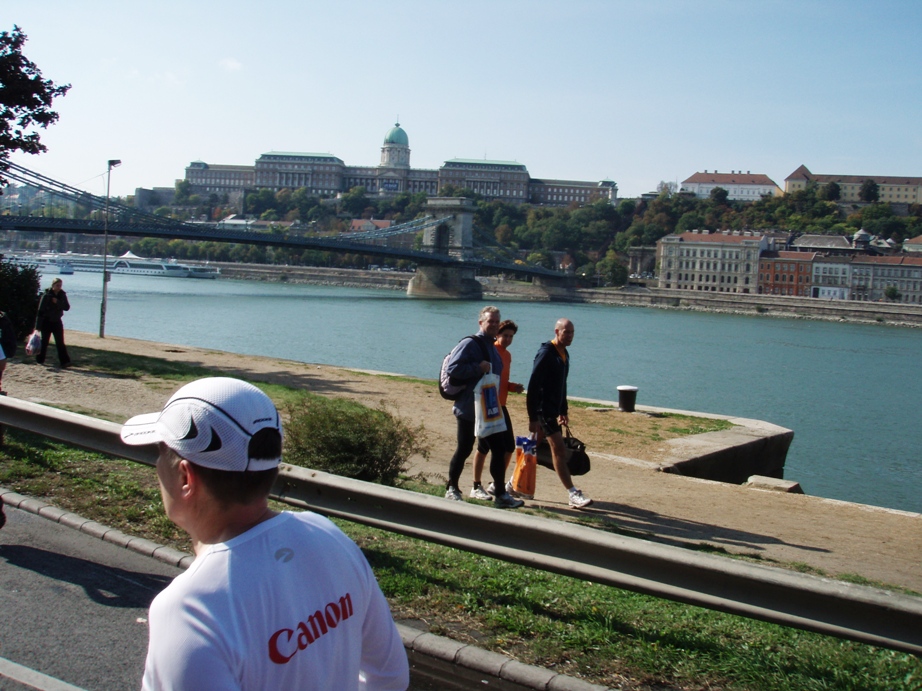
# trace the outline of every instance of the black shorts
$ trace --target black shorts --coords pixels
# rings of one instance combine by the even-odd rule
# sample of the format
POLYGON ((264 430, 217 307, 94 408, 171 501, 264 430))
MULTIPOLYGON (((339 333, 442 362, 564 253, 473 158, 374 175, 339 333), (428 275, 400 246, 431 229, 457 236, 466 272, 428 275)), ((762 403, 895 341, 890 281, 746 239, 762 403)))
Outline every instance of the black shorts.
POLYGON ((560 433, 562 430, 557 417, 551 418, 542 418, 540 421, 541 429, 545 437, 549 437, 556 433, 560 433))
MULTIPOLYGON (((500 433, 503 444, 503 449, 505 453, 515 453, 515 439, 510 416, 506 406, 502 406, 504 417, 506 424, 506 431, 500 433)), ((487 454, 490 450, 489 444, 482 438, 478 438, 477 443, 477 451, 483 454, 487 454)))

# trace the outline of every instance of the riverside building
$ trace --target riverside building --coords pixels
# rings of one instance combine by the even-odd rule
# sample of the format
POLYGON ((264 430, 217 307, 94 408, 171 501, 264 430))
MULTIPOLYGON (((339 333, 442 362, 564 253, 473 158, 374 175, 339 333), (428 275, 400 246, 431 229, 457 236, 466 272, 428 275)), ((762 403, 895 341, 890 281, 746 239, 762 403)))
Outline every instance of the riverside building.
POLYGON ((368 196, 391 197, 403 193, 425 193, 430 196, 437 196, 448 187, 473 190, 488 200, 554 206, 590 203, 599 200, 615 203, 618 187, 612 180, 588 181, 531 178, 525 165, 517 162, 468 159, 449 159, 438 169, 411 168, 409 138, 398 122, 385 136, 378 166, 350 166, 338 157, 328 154, 270 151, 261 155, 253 166, 212 164, 201 161, 190 163, 185 172, 185 178, 191 185, 191 193, 200 195, 225 194, 232 200, 240 199, 246 190, 261 189, 278 190, 305 188, 311 195, 330 198, 359 186, 364 187, 368 196))
POLYGON ((657 242, 657 264, 659 268, 659 287, 683 290, 742 293, 757 293, 759 260, 761 252, 773 246, 768 236, 747 231, 726 231, 711 233, 705 230, 694 230, 675 235, 666 236, 657 242))
POLYGON ((677 290, 746 293, 811 298, 862 301, 885 301, 922 306, 922 257, 919 253, 881 254, 873 243, 873 238, 863 230, 856 232, 852 239, 823 236, 827 241, 824 245, 816 241, 805 242, 800 245, 789 242, 787 234, 757 233, 750 231, 727 231, 713 232, 694 230, 660 239, 657 244, 658 287, 677 290))

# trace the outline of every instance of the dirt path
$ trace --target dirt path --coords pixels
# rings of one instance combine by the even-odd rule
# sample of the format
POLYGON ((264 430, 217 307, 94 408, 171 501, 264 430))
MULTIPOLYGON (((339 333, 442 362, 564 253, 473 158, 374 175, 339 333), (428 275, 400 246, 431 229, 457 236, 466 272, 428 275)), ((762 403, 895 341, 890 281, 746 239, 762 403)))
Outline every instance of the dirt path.
MULTIPOLYGON (((589 451, 639 459, 637 463, 621 462, 599 455, 593 457, 593 470, 577 484, 596 502, 585 514, 608 518, 623 528, 669 544, 706 543, 733 553, 754 555, 768 562, 803 563, 832 575, 849 574, 922 592, 922 515, 806 496, 758 490, 655 472, 647 461, 655 460, 658 448, 638 434, 606 434, 616 415, 618 427, 642 429, 650 421, 624 414, 582 411, 571 411, 571 423, 590 444, 589 451)), ((413 423, 425 425, 432 449, 430 460, 414 459, 409 473, 443 482, 453 447, 455 427, 448 403, 440 398, 432 385, 338 368, 112 337, 103 340, 89 334, 68 331, 69 344, 187 362, 233 376, 300 387, 326 395, 348 397, 373 406, 382 402, 413 423)), ((117 379, 81 369, 78 359, 70 370, 39 366, 29 357, 25 362, 14 362, 2 377, 8 395, 118 421, 137 413, 158 410, 172 391, 161 383, 117 379)), ((552 472, 539 468, 537 498, 528 504, 571 515, 565 492, 552 472)), ((514 423, 525 424, 521 400, 509 403, 514 423)), ((462 489, 470 489, 470 470, 462 478, 462 489)))

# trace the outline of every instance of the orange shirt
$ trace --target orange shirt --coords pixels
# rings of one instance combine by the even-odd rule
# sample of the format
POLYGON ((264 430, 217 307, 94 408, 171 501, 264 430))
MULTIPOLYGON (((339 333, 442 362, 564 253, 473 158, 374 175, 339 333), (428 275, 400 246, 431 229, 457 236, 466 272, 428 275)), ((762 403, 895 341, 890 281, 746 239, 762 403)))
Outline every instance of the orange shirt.
MULTIPOLYGON (((511 369, 511 353, 497 341, 494 345, 503 363, 503 369, 501 375, 501 379, 498 398, 501 406, 506 406, 509 383, 509 376, 511 369)), ((512 382, 513 386, 518 387, 522 385, 512 382)))

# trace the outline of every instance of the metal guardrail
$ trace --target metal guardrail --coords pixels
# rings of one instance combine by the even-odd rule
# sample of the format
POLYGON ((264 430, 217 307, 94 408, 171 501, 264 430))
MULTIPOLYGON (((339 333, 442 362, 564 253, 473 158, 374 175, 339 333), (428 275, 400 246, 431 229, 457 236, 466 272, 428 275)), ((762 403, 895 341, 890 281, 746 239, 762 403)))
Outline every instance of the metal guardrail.
MULTIPOLYGON (((916 654, 922 654, 922 599, 861 586, 616 535, 562 521, 496 510, 345 478, 284 464, 272 496, 287 504, 533 568, 720 611, 916 654)), ((157 447, 127 446, 120 441, 118 424, 7 397, 0 399, 0 422, 74 445, 151 465, 156 463, 157 447)))

